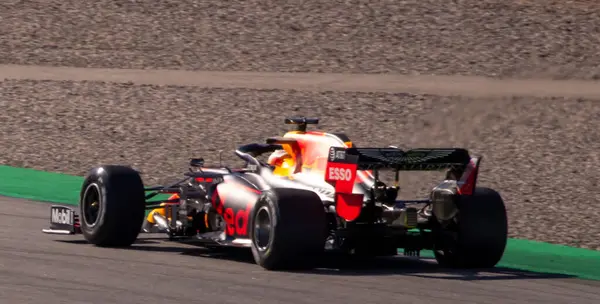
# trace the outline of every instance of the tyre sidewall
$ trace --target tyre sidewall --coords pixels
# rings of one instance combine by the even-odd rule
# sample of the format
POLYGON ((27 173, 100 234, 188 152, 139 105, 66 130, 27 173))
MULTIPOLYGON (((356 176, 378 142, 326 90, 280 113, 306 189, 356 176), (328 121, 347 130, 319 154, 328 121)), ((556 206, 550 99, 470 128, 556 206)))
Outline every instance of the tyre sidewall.
POLYGON ((327 227, 324 207, 321 200, 314 192, 298 189, 278 188, 263 192, 252 211, 250 236, 252 252, 256 263, 269 270, 294 269, 311 268, 319 258, 324 250, 327 227), (271 231, 268 249, 260 251, 255 244, 255 223, 258 212, 262 207, 267 207, 271 216, 271 231))
POLYGON ((280 217, 278 207, 275 201, 277 199, 273 193, 269 191, 265 191, 259 198, 252 212, 250 219, 250 239, 252 242, 251 248, 254 259, 257 264, 262 265, 272 255, 276 245, 277 234, 279 222, 280 217), (269 213, 271 221, 271 225, 270 238, 266 250, 263 251, 258 249, 254 242, 255 234, 255 223, 258 212, 262 207, 266 207, 269 213))
POLYGON ((107 209, 111 207, 107 203, 106 179, 107 178, 101 175, 91 174, 86 178, 81 190, 80 205, 80 210, 81 218, 80 222, 81 230, 85 237, 89 239, 96 239, 101 236, 99 236, 99 231, 105 230, 105 225, 107 209), (96 223, 93 227, 89 227, 85 222, 84 218, 84 203, 85 197, 84 197, 86 189, 92 184, 96 183, 98 185, 100 201, 100 211, 96 223))

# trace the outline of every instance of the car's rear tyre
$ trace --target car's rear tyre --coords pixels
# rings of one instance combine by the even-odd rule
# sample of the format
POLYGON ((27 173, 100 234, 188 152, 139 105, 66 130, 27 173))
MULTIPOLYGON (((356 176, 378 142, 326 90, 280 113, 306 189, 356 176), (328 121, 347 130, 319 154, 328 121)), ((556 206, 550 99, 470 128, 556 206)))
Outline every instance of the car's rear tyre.
POLYGON ((82 234, 87 241, 98 246, 109 247, 125 247, 131 245, 136 239, 140 231, 145 216, 145 195, 143 183, 138 172, 129 167, 112 165, 98 167, 91 170, 85 178, 80 193, 80 222, 82 234))
POLYGON ((311 268, 323 253, 327 234, 326 216, 323 204, 318 195, 311 191, 296 189, 273 189, 262 193, 251 215, 250 235, 252 252, 257 264, 268 270, 276 270, 306 268, 311 268))
POLYGON ((440 225, 436 230, 437 239, 433 249, 436 259, 441 266, 455 268, 493 268, 503 256, 507 241, 508 233, 507 215, 504 202, 498 192, 488 188, 478 187, 471 196, 461 196, 457 202, 458 212, 455 219, 444 228, 440 225))

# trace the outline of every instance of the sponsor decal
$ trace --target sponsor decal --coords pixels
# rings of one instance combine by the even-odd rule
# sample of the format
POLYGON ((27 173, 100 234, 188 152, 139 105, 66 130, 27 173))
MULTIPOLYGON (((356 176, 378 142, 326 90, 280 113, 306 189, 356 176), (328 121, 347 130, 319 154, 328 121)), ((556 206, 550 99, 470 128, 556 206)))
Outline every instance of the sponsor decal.
POLYGON ((336 193, 352 193, 353 186, 356 178, 357 168, 356 164, 339 163, 329 162, 326 169, 325 180, 330 184, 334 185, 336 193))
POLYGON ((227 234, 233 236, 233 235, 246 236, 248 235, 248 223, 249 215, 253 204, 248 204, 245 209, 239 210, 234 214, 234 210, 230 207, 225 210, 224 215, 224 220, 226 224, 226 230, 227 234))
POLYGON ((73 213, 71 209, 58 207, 54 207, 52 208, 51 209, 51 223, 55 224, 68 225, 73 225, 73 213))
POLYGON ((328 162, 325 171, 325 180, 334 186, 336 193, 352 193, 352 191, 356 177, 357 169, 356 160, 349 160, 345 148, 335 147, 330 147, 328 162))
MULTIPOLYGON (((244 237, 248 235, 248 228, 249 216, 257 197, 253 195, 248 196, 248 200, 246 206, 241 208, 236 206, 228 207, 226 201, 230 200, 234 203, 242 197, 238 196, 229 197, 230 194, 240 190, 241 185, 236 185, 232 184, 221 184, 218 189, 212 196, 212 205, 219 214, 221 214, 225 223, 226 227, 225 231, 227 235, 244 237)), ((257 190, 245 187, 243 188, 250 192, 257 194, 257 190)))
POLYGON ((333 181, 348 181, 352 180, 353 174, 353 172, 348 168, 333 167, 329 167, 327 173, 328 171, 328 180, 333 181))
POLYGON ((342 161, 346 159, 346 153, 345 148, 335 147, 330 147, 329 154, 329 159, 327 159, 331 162, 342 161))

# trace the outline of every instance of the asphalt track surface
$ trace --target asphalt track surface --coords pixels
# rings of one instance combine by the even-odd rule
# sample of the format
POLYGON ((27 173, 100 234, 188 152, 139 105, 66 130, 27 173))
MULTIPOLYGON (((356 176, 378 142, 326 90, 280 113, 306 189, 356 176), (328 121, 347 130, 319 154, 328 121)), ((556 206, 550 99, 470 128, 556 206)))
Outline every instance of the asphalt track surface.
POLYGON ((129 249, 115 249, 99 248, 85 243, 81 236, 45 235, 40 230, 48 226, 49 204, 9 198, 1 198, 0 227, 3 231, 0 237, 0 298, 3 303, 183 303, 189 301, 219 303, 467 303, 598 303, 600 299, 600 283, 578 280, 557 275, 521 272, 505 269, 497 269, 485 272, 467 271, 451 271, 440 269, 431 261, 419 261, 407 258, 379 259, 356 266, 346 261, 328 261, 319 269, 308 272, 268 272, 254 264, 250 255, 243 252, 229 252, 209 251, 202 248, 166 242, 146 235, 129 249))

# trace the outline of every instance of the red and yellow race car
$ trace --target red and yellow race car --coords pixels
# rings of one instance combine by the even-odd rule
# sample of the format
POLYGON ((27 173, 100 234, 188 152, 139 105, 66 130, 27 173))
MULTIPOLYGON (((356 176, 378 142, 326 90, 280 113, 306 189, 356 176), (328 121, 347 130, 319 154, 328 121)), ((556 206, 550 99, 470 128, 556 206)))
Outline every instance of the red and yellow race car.
MULTIPOLYGON (((325 173, 330 147, 352 148, 353 144, 344 133, 330 133, 318 131, 306 131, 306 125, 319 123, 317 119, 291 119, 287 118, 285 124, 298 124, 298 129, 285 133, 282 138, 269 138, 270 143, 280 145, 281 148, 271 152, 267 159, 267 164, 273 169, 272 174, 289 179, 303 180, 308 184, 315 184, 314 190, 330 196, 322 199, 332 199, 334 191, 330 184, 325 182, 325 173)), ((368 189, 373 186, 374 180, 371 171, 359 170, 356 174, 355 184, 360 188, 368 189)), ((156 208, 146 217, 146 230, 156 224, 155 213, 165 217, 165 208, 156 208)), ((168 199, 175 200, 179 199, 179 194, 174 194, 168 199)))
POLYGON ((465 148, 420 148, 405 151, 394 147, 378 148, 359 148, 345 134, 306 130, 307 126, 319 123, 317 118, 295 117, 285 119, 285 123, 297 127, 282 136, 269 138, 263 143, 252 143, 240 146, 234 153, 246 163, 238 168, 205 166, 203 159, 192 159, 184 179, 170 185, 145 188, 137 171, 125 166, 103 166, 91 169, 82 186, 78 211, 64 206, 52 206, 51 228, 43 231, 50 233, 81 233, 89 242, 101 246, 130 246, 141 232, 166 234, 170 240, 209 246, 227 246, 246 247, 251 250, 257 263, 268 270, 311 265, 326 251, 372 256, 395 255, 403 248, 405 255, 418 255, 423 248, 433 250, 440 265, 456 267, 493 267, 502 257, 507 242, 507 218, 503 200, 495 190, 476 186, 481 157, 471 157, 465 148), (401 171, 446 170, 445 179, 432 188, 429 197, 413 200, 398 200, 398 176, 401 171), (390 187, 379 178, 381 170, 392 171, 395 177, 390 187), (172 194, 168 199, 154 199, 160 194, 172 194))

